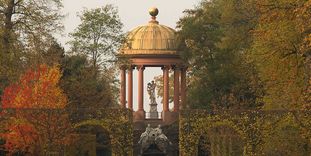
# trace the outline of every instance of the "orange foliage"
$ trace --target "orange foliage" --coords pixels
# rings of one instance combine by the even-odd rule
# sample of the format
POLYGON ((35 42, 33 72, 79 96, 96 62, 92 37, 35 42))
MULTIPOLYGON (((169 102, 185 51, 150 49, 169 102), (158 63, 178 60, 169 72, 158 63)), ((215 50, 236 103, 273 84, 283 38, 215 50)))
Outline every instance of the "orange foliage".
POLYGON ((55 66, 50 68, 45 65, 41 65, 35 71, 31 70, 27 71, 24 75, 22 75, 20 80, 18 84, 14 84, 7 87, 4 91, 2 98, 2 107, 5 108, 50 108, 48 109, 64 108, 67 102, 67 99, 58 85, 59 80, 61 75, 59 69, 55 66))
POLYGON ((2 108, 8 110, 14 110, 9 113, 1 113, 1 115, 10 116, 5 123, 5 133, 0 134, 6 141, 4 148, 11 154, 18 151, 25 154, 36 155, 41 155, 43 151, 55 150, 56 146, 68 142, 66 137, 70 127, 68 116, 63 109, 67 103, 67 98, 58 85, 61 75, 58 66, 49 67, 45 65, 41 65, 35 70, 30 70, 22 75, 18 83, 10 85, 4 90, 4 94, 2 96, 2 108))
POLYGON ((11 125, 8 128, 10 132, 6 134, 3 135, 3 136, 6 140, 5 148, 10 154, 18 151, 22 151, 26 153, 29 149, 30 145, 36 143, 33 141, 37 140, 37 135, 34 129, 30 124, 24 123, 18 123, 20 124, 11 125))

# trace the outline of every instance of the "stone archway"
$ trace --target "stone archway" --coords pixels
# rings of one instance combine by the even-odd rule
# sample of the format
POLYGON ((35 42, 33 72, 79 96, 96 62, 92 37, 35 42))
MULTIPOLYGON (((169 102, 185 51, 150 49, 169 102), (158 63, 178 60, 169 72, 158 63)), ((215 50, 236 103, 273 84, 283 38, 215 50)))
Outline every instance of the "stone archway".
POLYGON ((82 125, 78 127, 77 126, 76 130, 79 134, 79 140, 75 143, 80 146, 76 148, 78 152, 74 155, 83 155, 87 153, 90 155, 95 154, 97 155, 95 156, 107 156, 112 155, 111 139, 110 136, 109 131, 103 127, 99 125, 82 125), (90 148, 94 151, 92 151, 86 152, 88 151, 83 151, 83 148, 86 146, 95 146, 90 148))
POLYGON ((211 144, 210 140, 208 136, 208 134, 204 134, 206 135, 201 135, 200 139, 199 137, 198 148, 198 156, 211 156, 211 144))
POLYGON ((123 121, 123 122, 115 120, 104 119, 102 120, 87 120, 80 123, 76 125, 76 127, 87 126, 98 126, 106 130, 109 134, 111 149, 112 156, 127 155, 131 156, 133 153, 133 142, 132 129, 129 127, 132 123, 128 121, 123 121))
MULTIPOLYGON (((244 145, 243 139, 234 128, 229 125, 222 125, 210 127, 207 131, 207 135, 206 133, 210 146, 209 149, 210 155, 217 156, 227 155, 228 156, 243 155, 243 151, 244 145)), ((200 142, 198 146, 199 148, 200 146, 200 142)))
POLYGON ((112 155, 112 151, 110 141, 111 141, 109 137, 110 136, 106 134, 108 133, 97 133, 96 136, 96 140, 97 144, 96 149, 96 156, 105 156, 112 155))
MULTIPOLYGON (((222 131, 222 133, 216 129, 221 129, 227 126, 227 130, 233 133, 241 138, 239 139, 244 141, 247 135, 244 130, 239 127, 235 121, 240 119, 240 116, 212 115, 205 111, 195 110, 183 110, 180 115, 179 130, 180 147, 180 151, 181 155, 186 156, 198 155, 199 151, 200 141, 201 137, 207 137, 210 141, 211 146, 210 150, 212 155, 221 155, 220 151, 214 153, 213 149, 221 149, 221 147, 217 147, 216 148, 217 144, 224 147, 229 149, 229 145, 222 145, 216 142, 230 143, 228 137, 223 135, 228 131, 222 131), (216 133, 219 136, 213 138, 209 136, 215 136, 216 133)), ((243 151, 249 145, 245 143, 242 145, 243 151)), ((227 149, 226 153, 228 154, 227 149)))
MULTIPOLYGON (((97 111, 91 113, 86 111, 85 109, 85 114, 89 114, 87 115, 89 116, 82 120, 75 124, 74 123, 74 128, 78 128, 84 126, 88 126, 99 127, 99 129, 102 129, 109 134, 111 149, 112 156, 126 155, 130 156, 133 155, 133 129, 132 114, 126 109, 106 109, 104 110, 95 110, 97 111)), ((95 134, 95 138, 96 140, 96 136, 95 134)))

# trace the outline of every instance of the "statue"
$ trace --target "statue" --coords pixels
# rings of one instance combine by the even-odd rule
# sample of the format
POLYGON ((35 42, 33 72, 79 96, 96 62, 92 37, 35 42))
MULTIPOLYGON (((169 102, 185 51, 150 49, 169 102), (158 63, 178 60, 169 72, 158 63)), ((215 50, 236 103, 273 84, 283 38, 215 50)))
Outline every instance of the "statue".
POLYGON ((146 126, 146 131, 142 133, 140 139, 138 143, 141 144, 141 149, 140 153, 143 154, 143 152, 147 150, 151 145, 156 145, 160 151, 162 151, 165 155, 167 152, 167 147, 172 144, 169 140, 163 133, 161 128, 161 124, 160 126, 159 124, 157 128, 151 128, 149 123, 147 127, 146 126))
POLYGON ((166 134, 165 136, 162 132, 161 125, 157 125, 159 126, 156 128, 155 127, 156 134, 157 134, 155 139, 155 143, 158 147, 159 149, 165 153, 166 153, 166 148, 168 145, 172 145, 172 144, 166 136, 166 134))
POLYGON ((148 83, 147 86, 147 90, 149 95, 150 103, 151 104, 155 104, 156 103, 155 92, 156 85, 154 81, 152 81, 148 83))
POLYGON ((161 139, 168 140, 168 139, 162 132, 161 125, 157 125, 159 126, 153 130, 155 130, 157 134, 157 138, 155 139, 161 139))
POLYGON ((150 115, 150 118, 153 119, 158 119, 157 103, 156 101, 155 92, 156 85, 154 81, 150 81, 152 82, 149 82, 147 86, 147 90, 149 95, 150 101, 150 113, 149 111, 150 115))
POLYGON ((148 124, 146 128, 145 132, 142 133, 140 137, 140 139, 138 143, 139 145, 143 139, 147 137, 148 137, 149 134, 152 129, 150 126, 150 124, 148 124))

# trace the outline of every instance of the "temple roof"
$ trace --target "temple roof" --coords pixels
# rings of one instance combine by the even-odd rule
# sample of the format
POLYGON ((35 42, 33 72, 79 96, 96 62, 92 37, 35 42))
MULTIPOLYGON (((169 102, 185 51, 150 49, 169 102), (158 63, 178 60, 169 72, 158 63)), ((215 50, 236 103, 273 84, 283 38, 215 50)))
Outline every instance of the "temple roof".
POLYGON ((151 54, 154 55, 160 54, 171 55, 177 55, 177 50, 178 46, 176 36, 176 31, 168 26, 162 25, 156 20, 156 16, 158 12, 159 11, 155 8, 150 8, 149 12, 152 17, 151 22, 150 20, 148 24, 141 26, 139 26, 128 33, 125 43, 121 49, 119 54, 124 55, 142 55, 140 54, 147 55, 151 54))

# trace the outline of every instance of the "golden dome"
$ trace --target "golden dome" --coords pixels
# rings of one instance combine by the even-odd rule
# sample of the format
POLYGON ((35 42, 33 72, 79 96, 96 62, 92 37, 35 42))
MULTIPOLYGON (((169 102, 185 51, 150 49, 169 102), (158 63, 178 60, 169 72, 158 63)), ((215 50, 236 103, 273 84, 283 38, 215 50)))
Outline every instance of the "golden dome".
POLYGON ((120 51, 120 54, 129 55, 152 54, 163 54, 176 55, 177 53, 177 48, 178 46, 176 38, 176 31, 173 29, 169 27, 159 24, 155 17, 159 11, 155 8, 151 8, 149 13, 153 15, 152 19, 147 25, 141 26, 138 27, 129 32, 126 38, 126 41, 123 47, 120 51))

